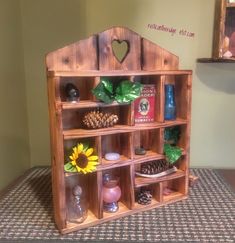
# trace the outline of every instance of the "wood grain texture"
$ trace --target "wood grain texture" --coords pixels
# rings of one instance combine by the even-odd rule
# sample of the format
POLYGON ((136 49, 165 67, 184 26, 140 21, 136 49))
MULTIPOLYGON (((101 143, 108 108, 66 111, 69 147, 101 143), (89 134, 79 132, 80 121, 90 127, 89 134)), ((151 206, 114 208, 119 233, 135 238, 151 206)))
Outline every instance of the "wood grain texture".
POLYGON ((92 36, 87 39, 77 42, 54 51, 47 54, 46 59, 47 70, 50 71, 70 71, 91 70, 97 70, 98 68, 97 48, 96 50, 97 42, 97 36, 92 36), (87 50, 89 50, 89 55, 87 55, 87 50))
POLYGON ((63 132, 62 123, 61 110, 56 107, 56 102, 58 95, 58 90, 57 86, 58 82, 57 78, 49 78, 48 81, 48 95, 49 115, 51 123, 50 124, 50 134, 51 152, 52 174, 52 188, 54 209, 55 219, 57 225, 59 229, 66 228, 66 215, 65 194, 64 166, 63 157, 64 159, 63 143, 63 139, 62 130, 63 132))
POLYGON ((132 31, 126 28, 118 27, 113 28, 105 31, 99 34, 99 69, 102 70, 141 70, 141 40, 139 35, 132 31), (127 41, 129 50, 124 60, 120 63, 115 56, 112 47, 112 42, 116 40, 121 41, 127 41))
POLYGON ((84 71, 48 71, 47 73, 48 77, 95 77, 99 76, 106 77, 110 77, 137 76, 141 76, 160 75, 173 75, 171 76, 192 74, 192 70, 135 70, 137 71, 131 70, 114 70, 112 71, 108 70, 106 71, 86 70, 84 71))
POLYGON ((215 10, 214 25, 213 44, 212 54, 212 58, 216 59, 217 58, 222 58, 223 53, 222 50, 224 36, 225 26, 226 7, 226 0, 216 0, 215 3, 215 10))
MULTIPOLYGON (((75 43, 48 54, 46 59, 47 69, 49 106, 51 131, 52 171, 53 192, 56 224, 62 234, 99 224, 104 222, 187 198, 188 190, 189 166, 189 145, 190 135, 192 70, 178 70, 179 58, 170 52, 143 38, 131 30, 120 27, 115 27, 75 43), (95 148, 95 152, 99 158, 99 164, 96 171, 86 176, 87 180, 83 188, 88 194, 89 208, 88 217, 82 224, 69 223, 66 213, 71 198, 65 195, 65 191, 71 191, 64 183, 74 177, 74 173, 64 173, 64 158, 68 156, 66 151, 78 142, 83 142, 89 140, 91 146, 95 148), (109 78, 114 85, 124 79, 155 85, 156 91, 156 110, 154 122, 143 124, 134 124, 134 104, 122 105, 117 103, 107 104, 100 102, 92 95, 91 90, 98 85, 102 77, 109 78), (143 163, 155 160, 166 159, 163 153, 164 135, 164 128, 174 126, 181 126, 181 136, 179 145, 183 150, 183 156, 177 163, 178 171, 173 174, 159 178, 152 179, 135 176, 135 169, 143 163), (105 170, 110 170, 120 178, 120 186, 123 193, 119 203, 119 211, 112 213, 103 212, 102 177, 105 170), (81 122, 85 113, 94 109, 115 114, 119 117, 118 124, 112 127, 99 129, 86 129, 81 122), (177 108, 177 119, 173 121, 164 121, 164 86, 167 82, 175 85, 175 93, 177 108), (151 205, 140 205, 136 203, 135 191, 144 186, 152 188, 153 198, 151 205), (70 82, 77 86, 81 94, 80 101, 74 104, 67 101, 65 85, 70 82), (116 58, 112 45, 114 40, 127 43, 129 49, 125 58, 121 61, 116 58), (107 152, 118 152, 121 156, 117 161, 108 161, 104 157, 107 152), (134 149, 141 145, 147 150, 145 155, 136 155, 134 149), (168 196, 163 196, 163 190, 167 187, 173 190, 168 196)), ((81 181, 82 175, 76 175, 77 179, 81 181)))
POLYGON ((178 70, 179 66, 179 58, 175 55, 155 44, 150 41, 143 38, 142 41, 142 69, 150 71, 151 70, 178 70))

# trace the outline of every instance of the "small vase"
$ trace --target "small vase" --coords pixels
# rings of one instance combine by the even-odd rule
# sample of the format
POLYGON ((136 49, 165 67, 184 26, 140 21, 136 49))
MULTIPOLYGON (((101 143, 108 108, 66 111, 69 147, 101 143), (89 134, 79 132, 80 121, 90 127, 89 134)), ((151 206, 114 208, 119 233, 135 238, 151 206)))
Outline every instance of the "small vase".
POLYGON ((119 186, 118 185, 119 179, 116 177, 111 176, 111 175, 106 173, 103 178, 103 207, 104 211, 109 212, 114 212, 118 211, 119 208, 118 203, 119 198, 120 200, 121 194, 121 190, 119 186))
POLYGON ((70 206, 68 212, 68 220, 71 222, 76 223, 80 223, 84 222, 87 217, 88 212, 88 208, 86 200, 85 200, 83 192, 81 187, 77 185, 73 188, 72 193, 70 206))
POLYGON ((176 109, 175 98, 174 89, 174 85, 168 84, 166 85, 165 86, 165 111, 164 116, 165 120, 175 120, 176 118, 176 109))

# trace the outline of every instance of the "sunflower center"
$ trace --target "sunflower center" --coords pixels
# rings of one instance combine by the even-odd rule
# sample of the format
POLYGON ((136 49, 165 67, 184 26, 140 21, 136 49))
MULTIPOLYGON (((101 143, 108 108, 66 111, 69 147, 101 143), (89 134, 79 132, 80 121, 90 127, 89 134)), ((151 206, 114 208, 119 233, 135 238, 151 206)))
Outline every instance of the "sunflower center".
POLYGON ((79 155, 76 161, 77 166, 79 166, 81 168, 85 168, 88 164, 88 159, 86 155, 84 154, 79 154, 79 155))

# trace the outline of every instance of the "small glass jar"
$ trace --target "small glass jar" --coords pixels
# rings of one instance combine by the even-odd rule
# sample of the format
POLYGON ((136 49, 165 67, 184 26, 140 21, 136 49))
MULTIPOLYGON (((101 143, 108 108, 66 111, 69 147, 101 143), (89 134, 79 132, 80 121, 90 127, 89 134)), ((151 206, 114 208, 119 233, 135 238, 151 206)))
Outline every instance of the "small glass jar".
POLYGON ((69 206, 68 215, 68 221, 75 223, 81 223, 85 221, 87 217, 88 211, 88 205, 86 200, 81 186, 77 185, 72 189, 71 201, 69 206))

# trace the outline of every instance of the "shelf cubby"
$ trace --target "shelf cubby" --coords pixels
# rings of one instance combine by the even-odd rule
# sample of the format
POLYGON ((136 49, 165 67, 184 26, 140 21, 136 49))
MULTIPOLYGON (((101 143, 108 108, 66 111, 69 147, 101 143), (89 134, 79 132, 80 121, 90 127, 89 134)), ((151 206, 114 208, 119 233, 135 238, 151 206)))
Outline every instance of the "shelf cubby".
MULTIPOLYGON (((165 134, 165 130, 168 129, 174 128, 178 129, 179 133, 179 137, 177 142, 178 143, 174 144, 182 149, 183 153, 188 149, 188 133, 189 133, 188 129, 188 125, 186 124, 182 125, 171 126, 166 128, 164 128, 164 132, 165 134)), ((172 141, 169 141, 165 140, 165 136, 164 138, 164 142, 166 143, 170 143, 171 145, 172 141)))
POLYGON ((131 148, 132 144, 132 138, 131 133, 119 133, 121 134, 116 133, 118 134, 106 135, 102 136, 101 139, 102 159, 102 165, 114 164, 118 163, 122 164, 121 163, 126 161, 132 159, 132 152, 131 148), (105 154, 108 153, 112 153, 110 152, 120 154, 120 159, 111 161, 105 159, 105 154))
POLYGON ((83 138, 67 140, 64 141, 64 149, 63 147, 64 155, 64 159, 66 164, 69 160, 70 161, 69 157, 72 153, 73 152, 72 148, 76 146, 79 143, 87 144, 89 147, 94 149, 94 151, 93 153, 98 156, 99 160, 100 163, 102 159, 101 155, 100 140, 101 138, 98 136, 95 137, 83 138))
POLYGON ((96 100, 90 91, 92 89, 99 83, 99 77, 88 77, 90 76, 84 77, 74 77, 70 76, 72 77, 61 77, 60 80, 59 89, 60 99, 62 102, 66 102, 67 101, 66 94, 65 90, 66 84, 71 83, 76 86, 79 91, 80 99, 82 101, 89 101, 96 100))
MULTIPOLYGON (((134 202, 134 191, 132 175, 132 169, 131 165, 127 165, 129 166, 118 167, 120 168, 114 168, 102 171, 102 174, 109 173, 109 174, 118 178, 118 184, 121 190, 121 197, 119 201, 118 202, 119 206, 119 210, 115 213, 118 214, 130 210, 134 202)), ((112 215, 114 213, 110 213, 104 212, 104 217, 108 217, 112 215)))
POLYGON ((140 130, 133 133, 133 143, 134 146, 133 149, 134 152, 136 148, 143 148, 146 150, 146 154, 144 155, 138 155, 134 154, 134 159, 139 159, 143 157, 144 156, 146 160, 155 156, 156 157, 161 154, 163 154, 163 146, 162 139, 163 133, 162 129, 152 129, 148 130, 140 130))
POLYGON ((163 202, 165 202, 178 199, 183 196, 186 196, 187 194, 187 186, 186 177, 184 176, 182 176, 178 178, 168 178, 168 180, 164 181, 163 184, 163 202), (164 190, 167 188, 171 190, 172 191, 168 194, 170 195, 164 195, 164 190))
POLYGON ((64 130, 83 129, 88 131, 92 131, 94 129, 88 128, 86 127, 83 122, 84 116, 88 113, 92 111, 98 111, 104 113, 108 113, 112 114, 117 115, 119 119, 118 120, 117 125, 127 126, 131 125, 131 105, 126 104, 128 105, 116 106, 110 106, 112 107, 107 106, 103 106, 95 108, 89 108, 71 109, 66 109, 62 111, 63 128, 64 130))
POLYGON ((134 209, 138 209, 148 207, 152 207, 158 204, 160 204, 162 196, 161 193, 162 193, 160 189, 160 184, 158 183, 154 184, 152 184, 147 186, 139 187, 135 188, 135 202, 134 209), (151 203, 149 204, 143 205, 138 203, 138 193, 142 192, 140 191, 149 191, 152 196, 151 203))
MULTIPOLYGON (((190 77, 187 75, 175 75, 177 76, 171 75, 166 75, 164 78, 164 85, 169 84, 175 85, 174 86, 175 99, 176 107, 176 119, 188 120, 189 118, 189 112, 188 112, 191 106, 191 96, 190 92, 191 88, 191 77, 190 77)), ((165 102, 164 100, 164 104, 165 106, 165 102)))

